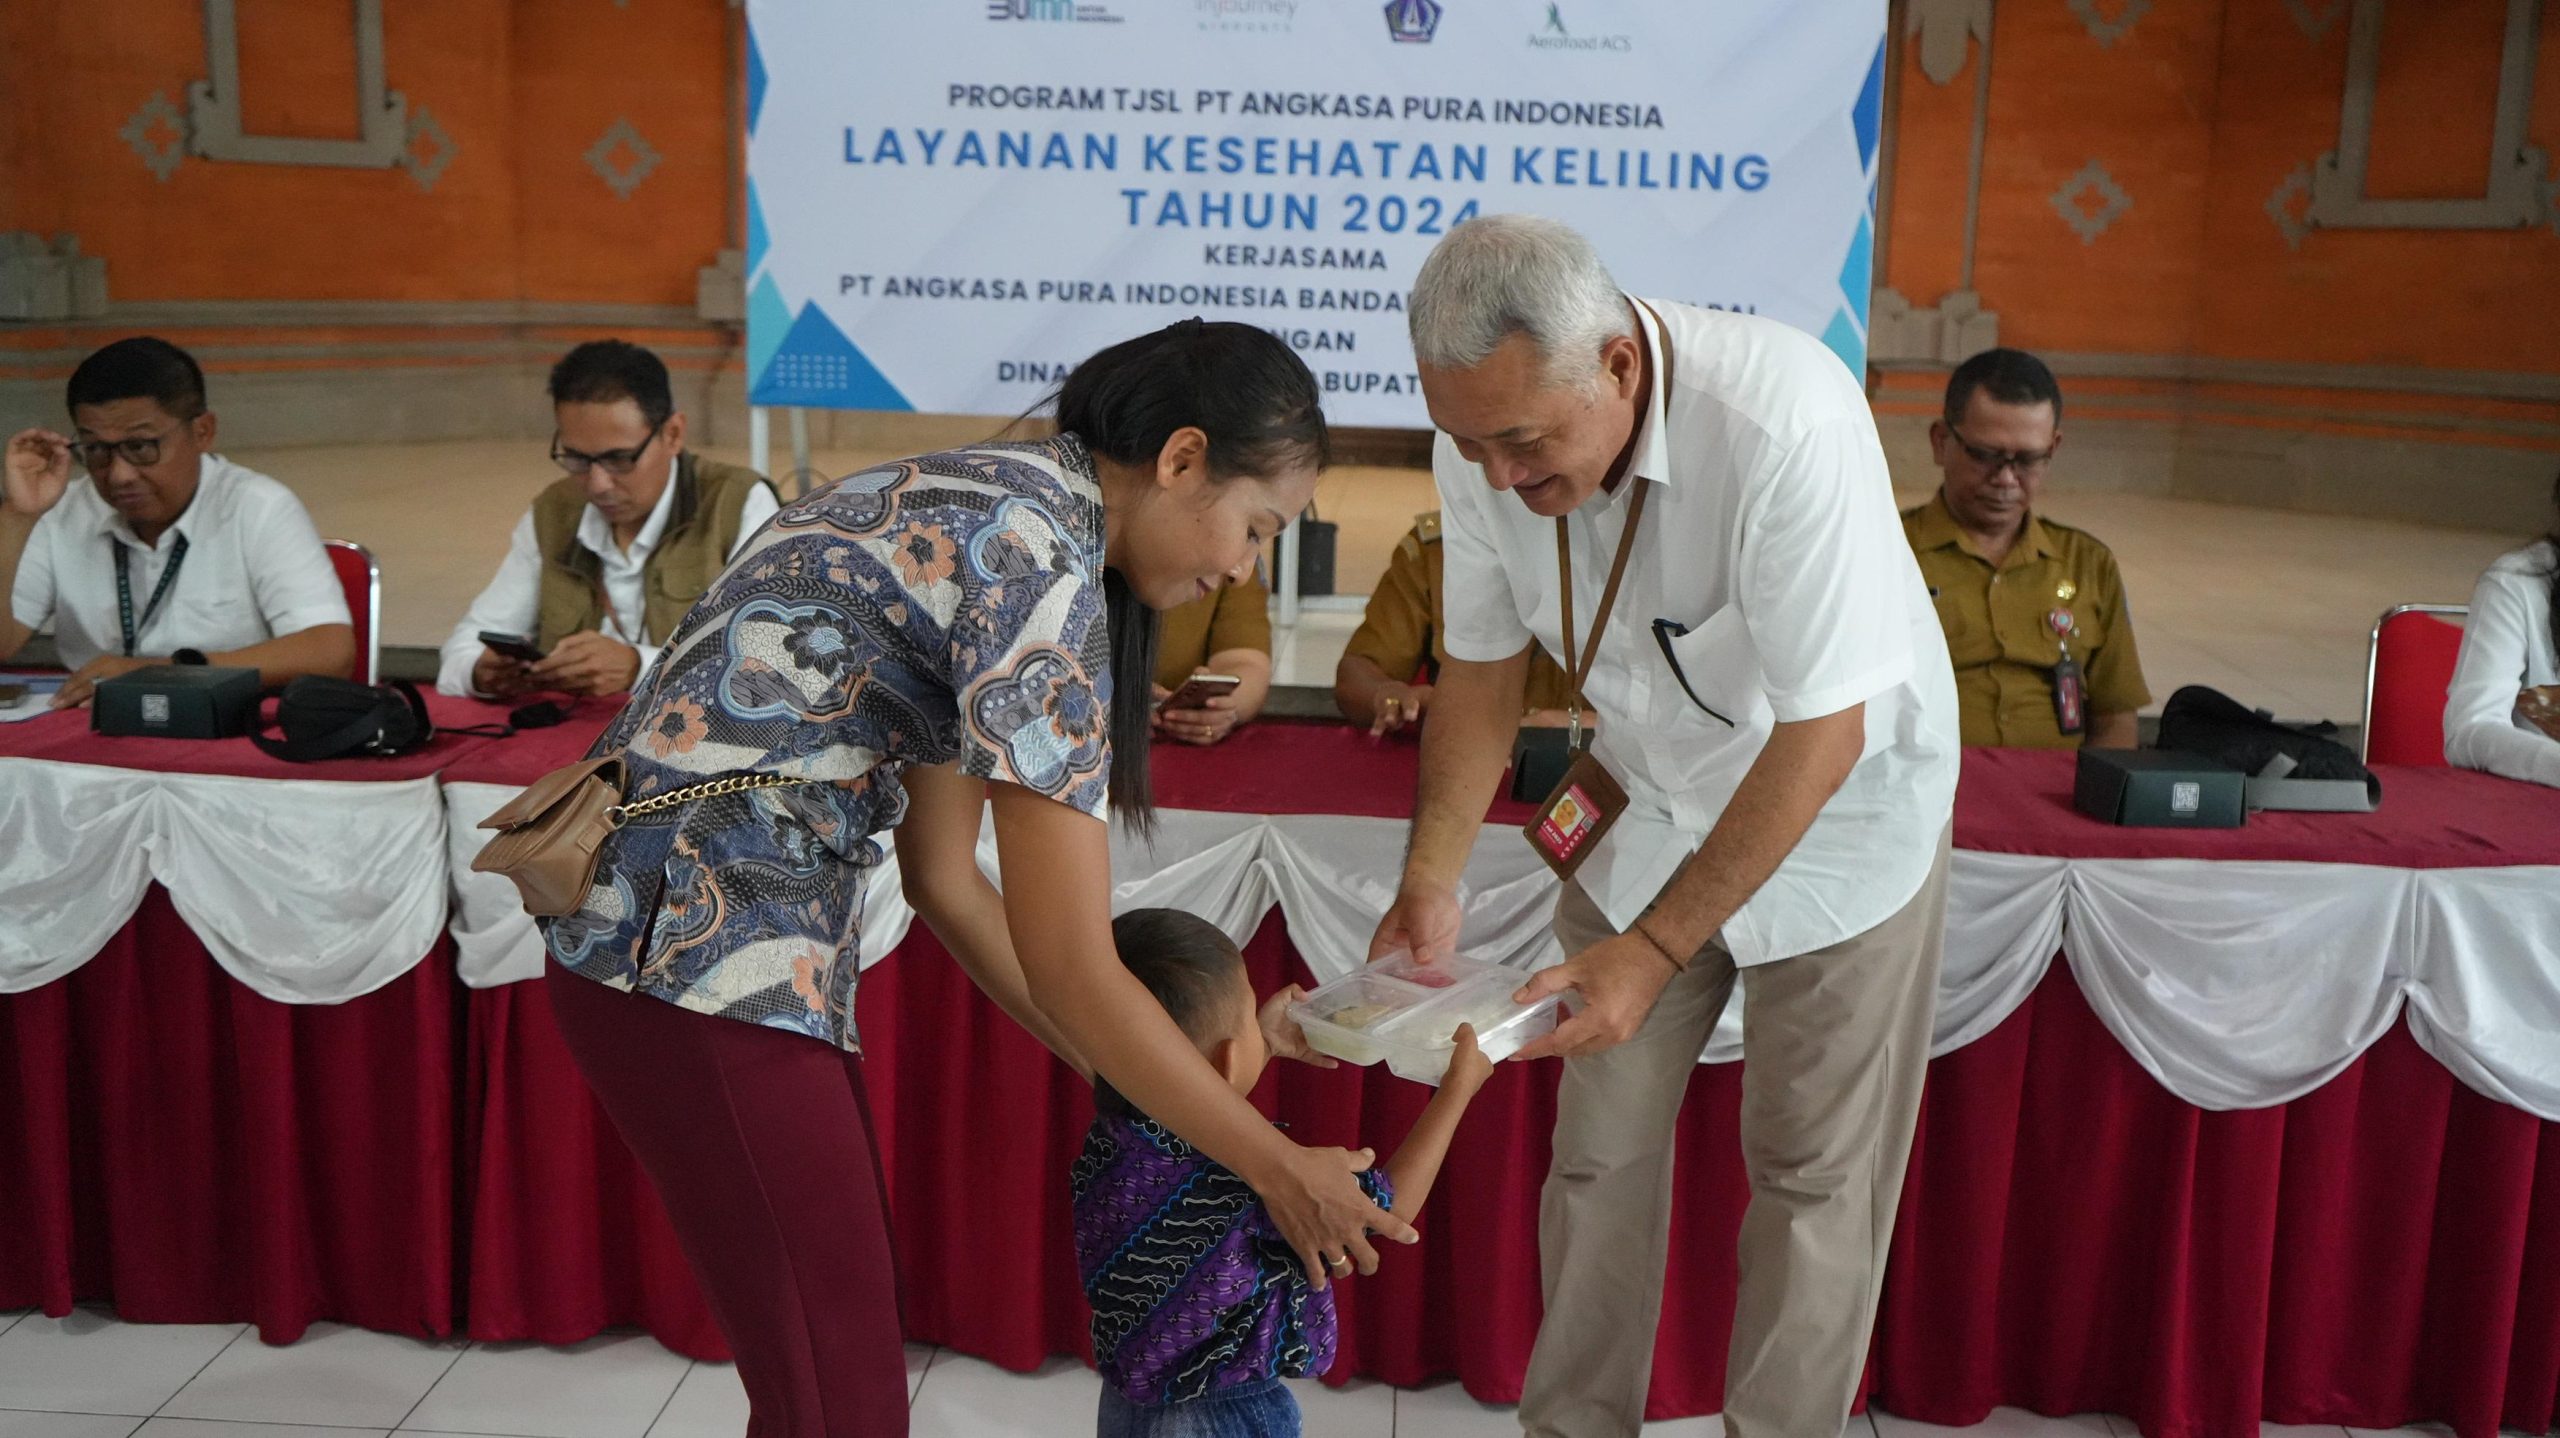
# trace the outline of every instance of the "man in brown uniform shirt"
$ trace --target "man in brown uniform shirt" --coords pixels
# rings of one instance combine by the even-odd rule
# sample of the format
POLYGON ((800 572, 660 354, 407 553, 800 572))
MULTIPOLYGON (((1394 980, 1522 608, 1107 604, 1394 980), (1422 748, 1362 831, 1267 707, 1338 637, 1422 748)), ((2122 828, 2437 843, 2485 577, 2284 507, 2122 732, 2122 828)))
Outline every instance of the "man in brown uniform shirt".
POLYGON ((1904 525, 1945 631, 1957 681, 1963 743, 1969 746, 2130 748, 2138 746, 2138 711, 2149 702, 2118 567, 2106 546, 2082 531, 2041 518, 2033 510, 2060 441, 2061 394, 2049 368, 2026 352, 1998 348, 1970 358, 1951 375, 1942 419, 1931 425, 1931 448, 1944 480, 1934 499, 1903 514, 1904 525))
MULTIPOLYGON (((1400 542, 1369 601, 1362 624, 1350 640, 1337 667, 1335 690, 1338 708, 1351 723, 1369 725, 1374 733, 1394 732, 1423 719, 1442 659, 1442 556, 1437 511, 1421 515, 1400 542)), ((1531 723, 1562 723, 1570 692, 1563 672, 1543 650, 1532 650, 1524 700, 1531 723)))

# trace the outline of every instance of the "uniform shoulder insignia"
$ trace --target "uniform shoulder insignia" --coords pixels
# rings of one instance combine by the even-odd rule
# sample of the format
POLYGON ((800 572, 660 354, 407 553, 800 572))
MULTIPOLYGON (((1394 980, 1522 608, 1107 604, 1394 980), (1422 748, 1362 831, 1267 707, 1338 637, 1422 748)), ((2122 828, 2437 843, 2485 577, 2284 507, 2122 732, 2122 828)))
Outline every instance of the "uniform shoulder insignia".
POLYGON ((1440 537, 1440 514, 1437 510, 1417 515, 1413 529, 1413 533, 1416 538, 1425 543, 1437 542, 1440 537))

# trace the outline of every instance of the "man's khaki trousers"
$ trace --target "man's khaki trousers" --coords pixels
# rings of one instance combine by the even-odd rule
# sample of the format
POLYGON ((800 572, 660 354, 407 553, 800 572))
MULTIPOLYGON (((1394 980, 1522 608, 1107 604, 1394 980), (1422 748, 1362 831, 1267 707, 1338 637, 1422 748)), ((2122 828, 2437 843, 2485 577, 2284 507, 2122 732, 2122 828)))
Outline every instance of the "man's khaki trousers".
MULTIPOLYGON (((1746 994, 1741 1140, 1752 1193, 1740 1232, 1738 1296, 1722 1413, 1729 1438, 1840 1438, 1863 1370, 1925 1073, 1943 941, 1948 841, 1943 835, 1928 880, 1904 908, 1878 926, 1833 947, 1740 971, 1746 994)), ((1540 1223, 1545 1312, 1526 1380, 1520 1424, 1537 1438, 1634 1438, 1642 1424, 1661 1305, 1671 1211, 1675 1123, 1690 1075, 1733 990, 1738 969, 1713 941, 1666 990, 1637 1036, 1609 1052, 1566 1061, 1540 1223)), ((1566 885, 1555 927, 1568 955, 1616 933, 1578 884, 1566 885)))

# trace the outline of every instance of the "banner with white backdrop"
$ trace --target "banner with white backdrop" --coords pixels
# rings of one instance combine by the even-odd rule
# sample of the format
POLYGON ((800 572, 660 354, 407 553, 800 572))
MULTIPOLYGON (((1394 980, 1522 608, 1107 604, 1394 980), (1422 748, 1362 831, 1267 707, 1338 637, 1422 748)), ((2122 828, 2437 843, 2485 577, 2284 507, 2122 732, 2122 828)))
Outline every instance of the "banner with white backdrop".
POLYGON ((1569 221, 1594 239, 1623 284, 1638 294, 1768 314, 1819 335, 1854 369, 1863 365, 1882 75, 1884 0, 808 0, 750 0, 748 367, 756 404, 994 414, 1027 410, 1078 360, 1105 345, 1191 315, 1256 323, 1289 339, 1319 377, 1336 424, 1424 426, 1403 312, 1412 277, 1438 236, 1473 214, 1530 211, 1569 221))

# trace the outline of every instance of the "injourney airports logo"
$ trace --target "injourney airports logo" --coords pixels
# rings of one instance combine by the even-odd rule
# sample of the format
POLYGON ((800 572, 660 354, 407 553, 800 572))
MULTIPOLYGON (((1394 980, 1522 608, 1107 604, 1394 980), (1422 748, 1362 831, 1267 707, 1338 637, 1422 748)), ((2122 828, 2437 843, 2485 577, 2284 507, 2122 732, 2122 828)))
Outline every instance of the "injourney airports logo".
POLYGON ((1301 0, 1192 0, 1198 27, 1204 31, 1233 32, 1286 32, 1291 30, 1301 0))

